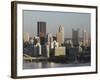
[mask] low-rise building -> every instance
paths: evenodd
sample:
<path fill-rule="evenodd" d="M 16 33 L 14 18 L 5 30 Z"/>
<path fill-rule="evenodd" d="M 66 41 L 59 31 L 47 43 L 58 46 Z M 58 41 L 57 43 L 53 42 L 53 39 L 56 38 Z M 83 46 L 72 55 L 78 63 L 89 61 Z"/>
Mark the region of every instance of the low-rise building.
<path fill-rule="evenodd" d="M 65 47 L 55 47 L 55 51 L 53 52 L 55 52 L 55 56 L 59 56 L 64 55 L 62 56 L 66 55 L 66 51 Z"/>

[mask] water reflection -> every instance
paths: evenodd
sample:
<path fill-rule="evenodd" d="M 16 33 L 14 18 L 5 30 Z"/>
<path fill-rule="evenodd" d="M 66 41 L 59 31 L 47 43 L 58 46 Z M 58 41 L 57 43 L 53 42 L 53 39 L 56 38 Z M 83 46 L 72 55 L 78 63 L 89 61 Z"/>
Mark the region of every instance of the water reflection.
<path fill-rule="evenodd" d="M 40 62 L 24 62 L 23 65 L 23 69 L 33 69 L 46 68 L 51 68 L 64 67 L 69 67 L 82 66 L 90 66 L 90 63 L 76 63 L 64 64 L 51 62 L 44 61 Z"/>

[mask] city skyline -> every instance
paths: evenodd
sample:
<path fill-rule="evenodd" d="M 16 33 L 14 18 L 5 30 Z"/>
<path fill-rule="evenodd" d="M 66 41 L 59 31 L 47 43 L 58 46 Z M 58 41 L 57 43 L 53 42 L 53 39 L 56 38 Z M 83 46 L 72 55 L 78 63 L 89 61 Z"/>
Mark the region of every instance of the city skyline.
<path fill-rule="evenodd" d="M 43 16 L 42 15 L 43 20 L 40 19 L 42 17 L 37 16 L 38 19 L 39 17 L 39 21 L 37 18 L 34 22 L 34 20 L 29 20 L 30 22 L 33 21 L 33 24 L 30 23 L 30 28 L 25 22 L 24 23 L 24 27 L 26 25 L 26 27 L 24 28 L 23 52 L 24 61 L 27 61 L 27 57 L 28 56 L 32 57 L 32 59 L 28 59 L 29 60 L 32 62 L 33 61 L 34 61 L 33 63 L 37 61 L 42 63 L 46 62 L 45 64 L 49 62 L 58 63 L 59 65 L 64 67 L 64 64 L 67 64 L 65 66 L 67 67 L 68 64 L 73 62 L 74 63 L 81 64 L 88 63 L 88 67 L 90 65 L 91 61 L 91 56 L 90 52 L 91 48 L 91 40 L 90 42 L 89 37 L 87 38 L 88 31 L 87 31 L 88 29 L 80 27 L 79 27 L 69 28 L 71 29 L 69 32 L 68 27 L 64 27 L 63 25 L 66 25 L 69 24 L 61 21 L 62 19 L 59 22 L 59 18 L 56 22 L 56 19 L 60 16 L 56 16 L 55 20 L 54 22 L 50 21 L 50 17 L 47 18 L 49 19 L 44 21 L 44 19 L 47 19 Z M 48 26 L 48 25 L 50 22 L 52 26 L 55 24 L 59 27 L 49 27 Z M 83 20 L 82 17 L 84 16 L 80 15 L 83 16 L 79 19 L 82 19 L 83 21 L 81 22 L 79 21 L 81 26 L 84 21 L 84 18 Z M 49 68 L 49 67 L 48 63 L 44 68 Z M 67 23 L 67 20 L 69 19 L 64 18 Z M 26 21 L 27 18 L 24 17 L 25 20 L 23 21 Z M 75 19 L 74 23 L 77 24 L 76 21 Z M 71 39 L 66 38 L 69 36 Z M 62 13 L 58 13 L 57 15 L 59 14 L 61 15 Z M 36 27 L 34 27 L 34 24 L 36 24 Z M 69 34 L 65 33 L 67 32 L 71 33 Z M 38 68 L 42 68 L 44 67 L 42 66 Z M 63 13 L 64 14 L 62 15 L 66 15 L 66 13 Z M 73 20 L 72 23 L 69 23 L 73 25 Z M 29 31 L 28 33 L 28 30 L 31 30 L 31 32 Z M 81 33 L 82 34 L 80 38 L 80 34 Z M 48 12 L 44 12 L 42 13 L 46 13 Z M 55 15 L 53 12 L 53 16 Z M 29 27 L 27 28 L 29 29 L 25 29 L 25 28 Z M 80 29 L 81 28 L 82 31 L 80 31 Z M 30 35 L 32 32 L 32 36 Z M 36 13 L 35 17 L 37 15 Z M 61 24 L 61 23 L 63 24 L 62 26 Z M 86 25 L 85 23 L 84 26 Z M 52 66 L 55 67 L 57 66 Z M 58 25 L 59 23 L 60 25 Z M 90 25 L 89 23 L 88 25 Z M 80 32 L 79 34 L 79 30 Z M 63 64 L 61 63 L 65 63 Z"/>
<path fill-rule="evenodd" d="M 64 27 L 63 27 L 60 25 L 57 32 L 54 32 L 57 34 L 55 36 L 51 35 L 53 34 L 48 32 L 49 33 L 44 33 L 47 31 L 42 29 L 47 28 L 46 27 L 46 24 L 45 27 L 41 26 L 40 27 L 41 24 L 38 25 L 40 26 L 37 25 L 37 33 L 35 36 L 34 33 L 31 37 L 30 34 L 28 32 L 24 32 L 23 38 L 25 41 L 29 41 L 31 39 L 35 39 L 33 38 L 38 37 L 42 39 L 43 42 L 44 40 L 43 39 L 47 38 L 48 34 L 51 36 L 52 36 L 52 40 L 55 40 L 61 44 L 63 42 L 67 40 L 70 40 L 75 41 L 77 39 L 78 39 L 77 42 L 84 40 L 85 42 L 82 43 L 87 43 L 89 39 L 90 41 L 91 39 L 91 37 L 89 37 L 86 30 L 82 30 L 81 34 L 82 34 L 81 38 L 79 35 L 79 29 L 72 29 L 72 33 L 71 31 L 72 35 L 70 38 L 66 38 L 64 35 Z M 37 24 L 40 23 L 43 23 L 41 22 L 37 22 Z M 77 36 L 75 39 L 76 34 Z M 42 22 L 45 23 L 47 22 Z M 75 40 L 72 39 L 74 38 Z M 41 31 L 42 30 L 42 33 Z"/>
<path fill-rule="evenodd" d="M 71 13 L 67 12 L 69 13 L 65 12 L 67 13 L 63 12 L 53 12 L 49 11 L 51 12 L 43 11 L 28 11 L 24 10 L 23 12 L 24 14 L 23 19 L 24 23 L 23 21 L 24 25 L 23 23 L 24 32 L 28 32 L 30 34 L 31 38 L 33 34 L 37 36 L 37 23 L 38 21 L 42 21 L 47 23 L 46 28 L 47 31 L 46 34 L 49 33 L 50 33 L 54 36 L 56 36 L 57 33 L 60 25 L 61 25 L 64 27 L 64 31 L 65 33 L 64 34 L 65 38 L 71 38 L 72 36 L 72 28 L 76 29 L 78 28 L 80 32 L 79 31 L 79 36 L 83 36 L 82 35 L 81 31 L 84 30 L 86 30 L 88 35 L 90 35 L 90 14 L 86 13 Z M 77 17 L 77 20 L 74 20 L 75 17 Z M 71 19 L 72 21 L 70 24 Z M 68 26 L 69 24 L 70 26 L 70 27 Z M 84 27 L 79 27 L 82 26 Z M 53 24 L 50 24 L 51 23 Z"/>

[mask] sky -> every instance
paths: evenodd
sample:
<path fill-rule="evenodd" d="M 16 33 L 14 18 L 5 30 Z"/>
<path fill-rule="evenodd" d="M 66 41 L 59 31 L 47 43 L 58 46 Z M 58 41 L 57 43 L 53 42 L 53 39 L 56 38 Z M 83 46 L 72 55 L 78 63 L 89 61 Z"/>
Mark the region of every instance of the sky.
<path fill-rule="evenodd" d="M 23 32 L 28 32 L 31 38 L 34 34 L 36 37 L 37 33 L 37 22 L 40 21 L 46 22 L 46 33 L 50 33 L 49 32 L 54 36 L 56 36 L 56 34 L 58 31 L 60 25 L 62 25 L 64 28 L 64 34 L 65 38 L 71 38 L 72 36 L 72 28 L 75 29 L 79 29 L 79 35 L 81 38 L 82 34 L 82 30 L 86 30 L 87 31 L 87 35 L 90 35 L 91 27 L 90 29 L 91 25 L 90 26 L 91 22 L 90 24 L 91 16 L 91 14 L 89 13 L 82 13 L 68 12 L 64 12 L 48 11 L 37 11 L 31 10 L 33 11 L 29 10 L 23 10 Z"/>

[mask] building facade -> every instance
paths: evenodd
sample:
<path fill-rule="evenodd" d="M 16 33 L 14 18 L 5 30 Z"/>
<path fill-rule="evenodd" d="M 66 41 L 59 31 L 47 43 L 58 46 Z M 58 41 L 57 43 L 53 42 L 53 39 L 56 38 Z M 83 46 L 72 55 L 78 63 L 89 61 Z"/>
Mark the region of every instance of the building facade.
<path fill-rule="evenodd" d="M 37 22 L 37 34 L 40 38 L 40 41 L 41 45 L 44 45 L 45 43 L 46 29 L 46 22 Z"/>
<path fill-rule="evenodd" d="M 52 34 L 50 33 L 48 33 L 46 37 L 46 41 L 47 45 L 50 45 L 53 40 Z"/>
<path fill-rule="evenodd" d="M 66 54 L 66 52 L 65 47 L 55 47 L 55 51 L 53 52 L 55 52 L 55 56 L 65 56 Z"/>
<path fill-rule="evenodd" d="M 72 29 L 72 42 L 74 47 L 79 46 L 79 29 L 76 30 Z"/>
<path fill-rule="evenodd" d="M 57 33 L 56 38 L 57 36 L 57 41 L 59 44 L 60 47 L 63 42 L 64 44 L 64 29 L 61 25 L 59 28 L 59 31 Z"/>
<path fill-rule="evenodd" d="M 88 36 L 86 30 L 83 30 L 82 33 L 82 37 L 83 41 L 82 39 L 83 43 L 83 46 L 87 46 L 88 44 Z"/>
<path fill-rule="evenodd" d="M 24 36 L 24 43 L 27 42 L 29 42 L 29 39 L 30 37 L 28 32 L 25 32 L 23 38 Z"/>

